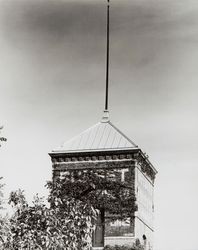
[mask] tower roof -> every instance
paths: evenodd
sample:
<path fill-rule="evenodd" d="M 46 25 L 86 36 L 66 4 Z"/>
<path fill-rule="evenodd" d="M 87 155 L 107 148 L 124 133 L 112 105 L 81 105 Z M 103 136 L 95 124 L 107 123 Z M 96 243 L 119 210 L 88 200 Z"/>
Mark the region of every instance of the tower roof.
<path fill-rule="evenodd" d="M 109 12 L 110 6 L 110 0 L 107 0 L 107 37 L 106 35 L 107 40 L 106 63 L 106 78 L 105 101 L 105 109 L 103 115 L 102 121 L 96 124 L 63 144 L 62 146 L 55 150 L 53 150 L 53 153 L 88 152 L 93 151 L 123 150 L 132 149 L 138 149 L 138 146 L 133 142 L 118 129 L 111 123 L 109 119 L 108 102 L 109 77 L 109 34 L 110 28 L 109 30 L 110 18 Z"/>
<path fill-rule="evenodd" d="M 55 150 L 52 151 L 55 152 L 76 152 L 97 151 L 116 150 L 133 149 L 138 148 L 138 146 L 126 136 L 107 119 L 108 120 L 103 120 L 100 122 L 91 127 L 86 130 L 68 141 L 64 142 L 62 146 Z"/>

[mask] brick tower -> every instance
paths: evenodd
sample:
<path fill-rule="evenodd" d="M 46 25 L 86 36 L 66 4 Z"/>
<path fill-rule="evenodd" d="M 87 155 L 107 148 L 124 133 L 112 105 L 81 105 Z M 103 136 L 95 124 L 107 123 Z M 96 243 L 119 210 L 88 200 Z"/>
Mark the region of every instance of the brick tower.
<path fill-rule="evenodd" d="M 108 112 L 105 112 L 101 122 L 98 123 L 62 145 L 59 149 L 53 150 L 50 154 L 52 162 L 53 174 L 53 179 L 67 172 L 75 169 L 81 171 L 88 169 L 110 169 L 120 173 L 120 178 L 123 182 L 126 178 L 130 178 L 131 184 L 134 185 L 135 194 L 136 198 L 137 210 L 134 215 L 134 219 L 132 223 L 117 221 L 114 223 L 105 224 L 105 232 L 103 232 L 103 228 L 99 225 L 93 240 L 94 249 L 103 249 L 103 245 L 131 245 L 138 238 L 142 244 L 145 244 L 145 249 L 152 249 L 153 243 L 153 224 L 154 204 L 153 197 L 155 176 L 157 172 L 146 156 L 138 146 L 127 137 L 108 120 Z M 105 239 L 103 236 L 105 233 Z"/>
<path fill-rule="evenodd" d="M 99 221 L 92 239 L 94 250 L 102 250 L 105 245 L 132 245 L 137 239 L 145 246 L 145 250 L 149 250 L 153 249 L 153 223 L 154 205 L 153 196 L 155 176 L 157 172 L 146 156 L 138 146 L 134 143 L 109 121 L 108 102 L 109 72 L 109 0 L 107 0 L 107 39 L 106 82 L 105 104 L 105 108 L 102 120 L 98 123 L 62 145 L 59 149 L 53 150 L 50 154 L 52 163 L 53 175 L 54 180 L 61 175 L 73 170 L 84 171 L 88 169 L 98 169 L 113 170 L 120 179 L 120 180 L 129 182 L 133 187 L 136 200 L 137 210 L 134 214 L 133 219 L 128 222 L 123 222 L 118 220 L 113 223 L 106 221 L 105 212 Z"/>

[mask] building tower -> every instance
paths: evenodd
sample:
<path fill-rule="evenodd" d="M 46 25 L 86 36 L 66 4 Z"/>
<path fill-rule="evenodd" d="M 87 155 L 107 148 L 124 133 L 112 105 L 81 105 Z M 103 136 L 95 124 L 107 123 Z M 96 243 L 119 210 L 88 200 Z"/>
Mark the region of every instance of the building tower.
<path fill-rule="evenodd" d="M 128 223 L 119 221 L 113 223 L 105 224 L 105 232 L 102 224 L 99 224 L 93 237 L 93 249 L 98 250 L 103 249 L 103 245 L 132 245 L 138 238 L 141 243 L 145 245 L 145 249 L 149 250 L 153 249 L 153 233 L 154 229 L 153 225 L 154 205 L 154 200 L 153 196 L 154 190 L 154 184 L 155 176 L 157 172 L 147 157 L 138 146 L 125 135 L 115 126 L 111 122 L 109 118 L 108 103 L 109 65 L 109 0 L 107 0 L 107 50 L 106 73 L 105 109 L 101 121 L 65 143 L 59 148 L 51 152 L 50 155 L 52 163 L 53 175 L 54 179 L 62 174 L 75 169 L 80 171 L 88 169 L 110 169 L 119 172 L 119 178 L 123 181 L 127 179 L 131 181 L 134 187 L 137 207 L 137 211 L 135 212 L 133 222 Z"/>
<path fill-rule="evenodd" d="M 105 245 L 109 244 L 110 245 L 130 245 L 137 239 L 139 239 L 141 243 L 148 245 L 148 249 L 152 249 L 153 241 L 153 233 L 154 229 L 153 225 L 154 205 L 153 197 L 155 176 L 157 172 L 146 156 L 138 146 L 136 145 L 117 128 L 110 122 L 105 112 L 101 122 L 98 123 L 62 145 L 59 149 L 52 151 L 50 154 L 52 162 L 53 174 L 53 179 L 68 171 L 72 170 L 99 169 L 113 169 L 120 172 L 121 181 L 132 176 L 132 180 L 135 187 L 136 204 L 138 209 L 134 216 L 134 221 L 132 225 L 124 224 L 118 221 L 118 222 L 110 225 L 106 225 L 105 240 Z M 103 247 L 103 240 L 100 231 L 96 236 L 94 243 L 96 247 Z M 103 248 L 94 248 L 98 250 Z"/>

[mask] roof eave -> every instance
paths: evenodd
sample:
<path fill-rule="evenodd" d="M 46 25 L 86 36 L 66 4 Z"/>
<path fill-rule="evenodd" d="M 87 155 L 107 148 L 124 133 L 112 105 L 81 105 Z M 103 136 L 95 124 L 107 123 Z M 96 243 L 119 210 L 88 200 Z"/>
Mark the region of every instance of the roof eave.
<path fill-rule="evenodd" d="M 143 152 L 141 149 L 139 151 L 141 155 L 150 167 L 151 167 L 155 174 L 159 173 L 158 172 L 154 166 L 152 164 L 148 158 Z"/>
<path fill-rule="evenodd" d="M 93 150 L 95 149 L 89 150 L 91 149 L 79 150 L 54 150 L 49 153 L 50 157 L 51 156 L 62 154 L 84 153 L 105 152 L 116 152 L 121 151 L 119 152 L 128 151 L 137 151 L 141 150 L 137 147 L 129 147 L 127 148 L 122 148 L 110 149 L 112 148 L 108 149 L 97 149 Z"/>
<path fill-rule="evenodd" d="M 143 152 L 139 147 L 128 147 L 130 148 L 125 148 L 107 149 L 101 149 L 89 150 L 91 149 L 83 150 L 56 150 L 52 151 L 49 153 L 50 157 L 60 156 L 64 154 L 67 155 L 84 154 L 103 153 L 107 153 L 107 152 L 111 153 L 116 152 L 130 152 L 137 153 L 139 152 L 148 165 L 149 165 L 156 175 L 159 172 L 156 169 L 149 160 Z"/>

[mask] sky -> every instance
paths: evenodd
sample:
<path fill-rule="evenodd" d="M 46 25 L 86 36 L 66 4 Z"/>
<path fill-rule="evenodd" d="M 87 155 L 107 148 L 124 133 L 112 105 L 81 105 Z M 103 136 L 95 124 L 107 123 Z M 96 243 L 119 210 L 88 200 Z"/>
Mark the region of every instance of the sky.
<path fill-rule="evenodd" d="M 155 250 L 198 250 L 197 234 L 198 216 L 198 168 L 197 164 L 198 132 L 197 98 L 198 84 L 198 0 L 112 0 L 110 22 L 110 89 L 109 98 L 110 120 L 150 156 L 150 160 L 158 171 L 155 186 Z M 49 152 L 72 137 L 100 121 L 104 107 L 106 30 L 106 2 L 101 0 L 0 0 L 0 125 L 5 125 L 2 134 L 9 140 L 0 147 L 0 175 L 3 176 L 5 197 L 11 191 L 20 188 L 25 190 L 27 197 L 30 201 L 35 193 L 47 196 L 46 181 L 51 179 L 52 170 Z"/>

